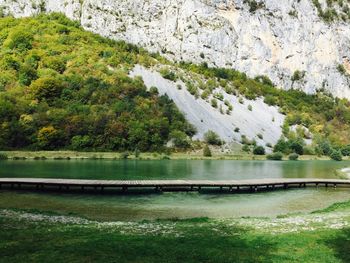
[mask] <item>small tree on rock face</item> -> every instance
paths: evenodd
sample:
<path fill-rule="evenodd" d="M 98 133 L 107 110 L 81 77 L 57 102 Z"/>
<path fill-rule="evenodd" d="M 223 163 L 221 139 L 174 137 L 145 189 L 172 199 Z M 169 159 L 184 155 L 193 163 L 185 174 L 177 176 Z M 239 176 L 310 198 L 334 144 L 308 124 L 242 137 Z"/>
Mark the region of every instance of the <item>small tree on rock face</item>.
<path fill-rule="evenodd" d="M 219 136 L 213 131 L 210 130 L 204 134 L 204 139 L 208 144 L 213 145 L 222 145 L 222 142 Z"/>
<path fill-rule="evenodd" d="M 205 145 L 204 149 L 203 150 L 203 156 L 206 157 L 211 157 L 212 155 L 211 151 L 208 145 Z"/>

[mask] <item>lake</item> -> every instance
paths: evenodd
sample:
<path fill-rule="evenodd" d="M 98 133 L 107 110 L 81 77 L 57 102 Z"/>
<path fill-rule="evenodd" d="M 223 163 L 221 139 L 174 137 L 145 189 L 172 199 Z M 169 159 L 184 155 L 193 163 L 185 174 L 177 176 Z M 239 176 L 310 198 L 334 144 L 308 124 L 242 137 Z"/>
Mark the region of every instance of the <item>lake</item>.
<path fill-rule="evenodd" d="M 336 202 L 350 200 L 350 189 L 318 188 L 308 188 L 306 189 L 293 189 L 253 194 L 249 193 L 233 194 L 172 193 L 137 195 L 90 194 L 54 193 L 38 193 L 22 191 L 15 192 L 5 191 L 0 191 L 0 208 L 17 208 L 36 209 L 42 211 L 54 211 L 65 214 L 75 214 L 98 220 L 136 220 L 166 218 L 182 218 L 201 217 L 224 218 L 247 216 L 274 216 L 287 213 L 306 212 L 324 208 Z M 98 179 L 145 179 L 198 179 L 213 180 L 267 178 L 337 178 L 336 170 L 346 167 L 350 167 L 350 162 L 320 161 L 284 161 L 280 162 L 268 161 L 197 160 L 161 160 L 157 161 L 129 160 L 108 160 L 32 161 L 0 161 L 0 177 L 24 177 Z"/>

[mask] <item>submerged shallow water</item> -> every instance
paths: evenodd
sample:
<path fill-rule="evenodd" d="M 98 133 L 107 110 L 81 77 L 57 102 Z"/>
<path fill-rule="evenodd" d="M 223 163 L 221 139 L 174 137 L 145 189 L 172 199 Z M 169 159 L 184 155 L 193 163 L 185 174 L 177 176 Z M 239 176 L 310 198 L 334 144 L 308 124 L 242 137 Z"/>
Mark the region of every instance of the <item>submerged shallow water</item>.
<path fill-rule="evenodd" d="M 16 208 L 37 209 L 41 211 L 53 211 L 66 214 L 74 214 L 97 220 L 136 220 L 166 218 L 182 218 L 201 217 L 226 218 L 248 216 L 274 216 L 282 214 L 301 212 L 308 212 L 324 208 L 336 202 L 350 200 L 350 189 L 333 188 L 323 189 L 307 188 L 305 189 L 292 189 L 285 191 L 266 192 L 254 194 L 211 194 L 189 193 L 172 193 L 137 195 L 130 195 L 49 193 L 16 192 L 0 191 L 0 208 Z M 260 161 L 222 161 L 218 160 L 194 161 L 190 160 L 136 161 L 83 161 L 78 161 L 10 161 L 0 162 L 0 177 L 36 177 L 59 178 L 110 179 L 203 179 L 209 180 L 267 178 L 276 178 L 280 177 L 289 178 L 298 177 L 321 178 L 337 178 L 336 170 L 350 166 L 350 162 L 316 161 L 282 162 Z"/>

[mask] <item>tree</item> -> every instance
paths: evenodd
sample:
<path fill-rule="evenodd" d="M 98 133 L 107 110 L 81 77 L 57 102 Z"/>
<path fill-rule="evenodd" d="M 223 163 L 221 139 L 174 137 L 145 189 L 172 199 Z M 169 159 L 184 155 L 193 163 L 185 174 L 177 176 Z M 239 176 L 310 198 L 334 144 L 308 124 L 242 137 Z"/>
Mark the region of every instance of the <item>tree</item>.
<path fill-rule="evenodd" d="M 289 148 L 294 152 L 300 155 L 303 155 L 304 151 L 304 149 L 303 144 L 301 140 L 290 140 L 289 142 L 288 140 L 289 146 Z"/>
<path fill-rule="evenodd" d="M 338 150 L 333 150 L 331 154 L 330 155 L 331 159 L 337 161 L 342 161 L 342 155 L 340 151 Z"/>
<path fill-rule="evenodd" d="M 37 71 L 32 67 L 30 65 L 24 64 L 25 65 L 21 66 L 19 73 L 19 82 L 24 85 L 29 86 L 33 80 L 35 80 L 38 78 L 37 73 Z"/>
<path fill-rule="evenodd" d="M 203 156 L 206 157 L 211 157 L 212 155 L 211 151 L 208 145 L 205 145 L 204 149 L 203 147 Z"/>
<path fill-rule="evenodd" d="M 253 154 L 258 155 L 264 155 L 265 153 L 265 148 L 262 146 L 256 146 L 255 148 L 254 146 L 253 153 Z"/>
<path fill-rule="evenodd" d="M 294 153 L 290 154 L 288 158 L 290 159 L 288 160 L 293 160 L 294 161 L 298 160 L 299 156 L 297 153 Z"/>
<path fill-rule="evenodd" d="M 42 149 L 48 149 L 48 150 L 57 148 L 61 146 L 62 144 L 62 137 L 60 132 L 52 126 L 50 126 L 52 125 L 41 128 L 38 132 L 37 138 L 38 144 Z"/>
<path fill-rule="evenodd" d="M 280 138 L 277 142 L 273 149 L 273 152 L 280 152 L 284 153 L 288 151 L 288 144 L 285 140 L 284 138 Z"/>
<path fill-rule="evenodd" d="M 59 79 L 51 77 L 44 77 L 38 79 L 31 84 L 31 89 L 34 95 L 34 97 L 38 99 L 39 101 L 44 100 L 51 102 L 59 97 L 60 97 L 62 91 L 64 87 L 63 83 Z"/>
<path fill-rule="evenodd" d="M 34 39 L 32 34 L 23 28 L 19 28 L 17 29 L 12 31 L 8 36 L 5 42 L 4 41 L 4 46 L 7 47 L 11 49 L 16 49 L 21 52 L 31 49 L 32 49 L 32 42 Z"/>
<path fill-rule="evenodd" d="M 350 145 L 345 145 L 347 146 L 342 147 L 341 152 L 343 156 L 350 156 Z"/>
<path fill-rule="evenodd" d="M 171 132 L 170 137 L 173 141 L 175 147 L 182 148 L 188 148 L 190 145 L 187 135 L 184 132 L 176 130 Z"/>
<path fill-rule="evenodd" d="M 78 136 L 74 136 L 71 140 L 71 146 L 73 150 L 82 150 L 87 148 L 91 146 L 92 145 L 92 141 L 90 137 L 87 135 L 82 136 L 80 135 L 76 135 Z"/>
<path fill-rule="evenodd" d="M 210 130 L 208 131 L 204 134 L 204 138 L 205 142 L 206 142 L 211 145 L 222 145 L 222 142 L 219 136 L 213 131 Z"/>

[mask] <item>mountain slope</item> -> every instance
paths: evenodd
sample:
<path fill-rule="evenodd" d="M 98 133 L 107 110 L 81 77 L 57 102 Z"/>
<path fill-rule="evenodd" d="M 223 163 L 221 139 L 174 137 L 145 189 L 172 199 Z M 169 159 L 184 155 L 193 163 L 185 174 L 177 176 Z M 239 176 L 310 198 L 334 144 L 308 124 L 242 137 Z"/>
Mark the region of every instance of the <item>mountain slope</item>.
<path fill-rule="evenodd" d="M 84 28 L 112 39 L 121 39 L 144 47 L 153 52 L 158 51 L 168 58 L 176 61 L 183 60 L 198 63 L 207 62 L 212 66 L 232 68 L 246 73 L 250 76 L 267 75 L 278 87 L 286 89 L 293 88 L 301 89 L 309 93 L 324 88 L 336 96 L 350 98 L 350 30 L 349 23 L 350 14 L 349 1 L 304 0 L 299 1 L 285 0 L 244 0 L 125 0 L 105 0 L 101 1 L 87 0 L 40 0 L 24 1 L 0 0 L 4 13 L 19 16 L 27 16 L 43 12 L 59 11 L 80 22 Z"/>
<path fill-rule="evenodd" d="M 0 148 L 13 149 L 33 148 L 38 149 L 58 149 L 67 148 L 80 150 L 89 149 L 114 150 L 150 150 L 163 149 L 169 141 L 178 148 L 190 147 L 190 136 L 203 140 L 207 131 L 212 130 L 228 143 L 244 144 L 247 151 L 256 144 L 271 148 L 282 135 L 292 142 L 316 149 L 319 144 L 329 141 L 336 147 L 350 143 L 350 105 L 347 99 L 336 99 L 321 91 L 311 96 L 297 90 L 278 90 L 267 77 L 261 76 L 252 79 L 237 71 L 220 68 L 211 68 L 206 64 L 173 63 L 156 54 L 151 54 L 141 49 L 123 42 L 115 42 L 85 31 L 76 23 L 57 13 L 19 19 L 8 17 L 0 19 Z"/>

